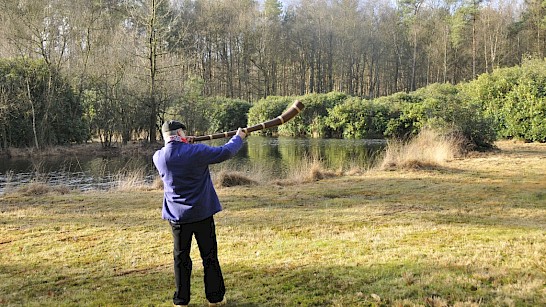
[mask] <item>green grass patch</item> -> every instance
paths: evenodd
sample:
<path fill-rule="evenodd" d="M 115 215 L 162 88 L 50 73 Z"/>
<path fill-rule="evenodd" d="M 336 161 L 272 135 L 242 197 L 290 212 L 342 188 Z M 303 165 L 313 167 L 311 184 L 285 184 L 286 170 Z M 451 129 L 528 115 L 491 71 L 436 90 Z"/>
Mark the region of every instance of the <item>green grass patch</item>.
<path fill-rule="evenodd" d="M 500 144 L 501 151 L 448 162 L 440 169 L 430 170 L 384 171 L 372 170 L 358 176 L 343 176 L 299 184 L 295 186 L 269 185 L 242 186 L 218 189 L 225 209 L 216 216 L 221 261 L 226 281 L 228 301 L 231 306 L 540 306 L 546 304 L 546 204 L 545 199 L 546 145 Z M 162 191 L 158 190 L 116 191 L 109 192 L 81 192 L 39 194 L 9 193 L 0 198 L 0 306 L 170 306 L 174 287 L 169 226 L 160 217 Z M 194 241 L 192 252 L 194 263 L 191 306 L 205 306 L 201 264 Z"/>

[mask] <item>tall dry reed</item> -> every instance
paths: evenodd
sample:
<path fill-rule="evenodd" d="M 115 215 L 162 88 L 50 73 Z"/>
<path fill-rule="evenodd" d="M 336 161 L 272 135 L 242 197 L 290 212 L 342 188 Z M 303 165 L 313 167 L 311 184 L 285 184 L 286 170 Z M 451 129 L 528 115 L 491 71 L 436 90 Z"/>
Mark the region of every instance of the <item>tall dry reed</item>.
<path fill-rule="evenodd" d="M 216 187 L 225 187 L 243 185 L 253 185 L 268 184 L 272 183 L 282 185 L 288 185 L 311 182 L 328 178 L 339 176 L 343 174 L 343 170 L 335 171 L 328 170 L 319 159 L 306 156 L 301 158 L 300 162 L 290 169 L 285 173 L 280 173 L 276 172 L 269 166 L 251 165 L 248 169 L 244 170 L 237 168 L 232 168 L 228 165 L 219 166 L 214 168 L 212 172 L 212 178 Z"/>
<path fill-rule="evenodd" d="M 423 129 L 417 136 L 406 142 L 396 141 L 390 141 L 387 146 L 384 156 L 378 168 L 385 170 L 390 169 L 425 169 L 441 167 L 447 162 L 452 160 L 461 153 L 461 139 L 455 136 L 445 135 L 429 129 Z"/>
<path fill-rule="evenodd" d="M 341 175 L 341 172 L 336 172 L 329 170 L 325 167 L 323 162 L 319 159 L 311 157 L 303 157 L 300 162 L 294 167 L 290 169 L 285 178 L 281 180 L 277 180 L 276 183 L 283 185 L 291 184 L 306 183 L 339 176 Z"/>
<path fill-rule="evenodd" d="M 115 184 L 114 189 L 120 191 L 128 191 L 143 190 L 147 190 L 153 188 L 148 184 L 146 183 L 145 176 L 146 172 L 144 167 L 140 167 L 142 168 L 138 168 L 130 170 L 123 170 L 119 172 L 119 173 L 115 175 Z"/>

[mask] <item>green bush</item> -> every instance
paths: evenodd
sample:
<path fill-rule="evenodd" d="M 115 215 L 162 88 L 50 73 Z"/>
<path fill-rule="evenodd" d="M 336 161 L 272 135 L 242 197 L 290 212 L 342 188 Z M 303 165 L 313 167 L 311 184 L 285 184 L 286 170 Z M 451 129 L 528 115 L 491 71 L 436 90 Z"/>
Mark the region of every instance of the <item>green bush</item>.
<path fill-rule="evenodd" d="M 130 141 L 132 132 L 138 127 L 145 127 L 144 115 L 141 108 L 135 108 L 134 96 L 128 94 L 129 90 L 121 82 L 114 84 L 110 83 L 107 78 L 89 78 L 87 89 L 83 91 L 81 98 L 82 106 L 84 110 L 84 116 L 88 123 L 92 134 L 100 139 L 102 147 L 113 147 L 115 140 L 114 136 L 122 136 L 122 142 L 125 144 Z"/>
<path fill-rule="evenodd" d="M 301 114 L 296 118 L 279 128 L 279 134 L 283 135 L 296 136 L 327 137 L 332 136 L 332 130 L 326 123 L 329 111 L 330 110 L 337 105 L 342 103 L 347 97 L 345 94 L 337 92 L 332 92 L 324 94 L 308 94 L 294 99 L 292 100 L 299 99 L 305 106 L 305 108 Z"/>
<path fill-rule="evenodd" d="M 252 105 L 248 102 L 243 100 L 217 97 L 215 98 L 210 98 L 206 99 L 211 111 L 209 115 L 210 125 L 210 133 L 234 130 L 240 127 L 243 128 L 247 126 L 248 118 L 247 118 L 249 110 Z"/>
<path fill-rule="evenodd" d="M 402 96 L 404 100 L 396 101 L 396 105 L 391 111 L 391 116 L 384 134 L 389 137 L 405 138 L 416 135 L 422 128 L 427 127 L 445 134 L 458 133 L 463 136 L 471 147 L 490 147 L 496 138 L 496 133 L 493 120 L 482 111 L 481 105 L 470 99 L 455 86 L 450 84 L 434 84 Z M 381 101 L 388 101 L 387 98 Z M 394 114 L 398 114 L 397 118 Z"/>
<path fill-rule="evenodd" d="M 475 103 L 481 105 L 485 113 L 491 117 L 494 122 L 498 137 L 504 138 L 516 138 L 531 141 L 546 142 L 546 64 L 546 60 L 527 60 L 520 66 L 498 69 L 492 73 L 480 75 L 475 81 L 461 85 L 462 90 Z"/>
<path fill-rule="evenodd" d="M 326 94 L 309 94 L 297 97 L 295 96 L 282 97 L 278 96 L 271 96 L 262 99 L 255 103 L 249 110 L 248 119 L 249 125 L 257 124 L 277 117 L 293 104 L 295 100 L 299 100 L 304 104 L 305 108 L 298 116 L 286 123 L 280 126 L 258 132 L 263 135 L 270 135 L 275 134 L 287 136 L 300 136 L 323 137 L 331 136 L 332 132 L 330 128 L 326 123 L 329 110 L 338 104 L 342 103 L 348 96 L 338 92 L 331 92 Z"/>
<path fill-rule="evenodd" d="M 417 96 L 412 93 L 400 92 L 387 96 L 379 97 L 373 100 L 377 103 L 390 106 L 391 108 L 398 109 L 402 106 L 410 103 L 421 102 L 422 99 L 418 96 Z"/>
<path fill-rule="evenodd" d="M 326 122 L 330 128 L 334 131 L 334 135 L 338 137 L 349 138 L 382 138 L 383 134 L 386 129 L 390 112 L 387 106 L 368 100 L 353 97 L 347 99 L 341 104 L 339 104 L 330 109 Z"/>
<path fill-rule="evenodd" d="M 257 102 L 249 109 L 248 114 L 248 125 L 250 126 L 265 122 L 278 116 L 291 104 L 293 100 L 291 97 L 269 96 L 269 97 L 261 99 Z M 267 129 L 255 132 L 254 133 L 262 135 L 271 135 L 277 132 L 278 127 L 274 127 L 276 128 Z"/>
<path fill-rule="evenodd" d="M 70 85 L 60 72 L 49 66 L 42 60 L 18 59 L 0 59 L 0 138 L 2 147 L 17 147 L 36 146 L 36 141 L 39 147 L 50 145 L 59 145 L 74 142 L 83 142 L 89 137 L 88 128 L 82 118 L 82 108 Z"/>

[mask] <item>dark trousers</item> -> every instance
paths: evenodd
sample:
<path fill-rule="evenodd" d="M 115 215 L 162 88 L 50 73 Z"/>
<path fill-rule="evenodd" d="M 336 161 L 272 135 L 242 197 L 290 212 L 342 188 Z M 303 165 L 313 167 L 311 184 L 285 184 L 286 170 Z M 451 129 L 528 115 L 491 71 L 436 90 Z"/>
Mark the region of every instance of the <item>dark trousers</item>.
<path fill-rule="evenodd" d="M 176 289 L 173 299 L 173 303 L 179 305 L 187 305 L 190 301 L 190 280 L 192 268 L 192 261 L 190 257 L 191 244 L 193 234 L 195 236 L 203 263 L 205 292 L 207 300 L 212 303 L 220 302 L 223 298 L 225 293 L 225 286 L 218 258 L 217 244 L 214 220 L 212 216 L 200 222 L 181 224 L 171 223 L 174 246 L 174 270 Z"/>

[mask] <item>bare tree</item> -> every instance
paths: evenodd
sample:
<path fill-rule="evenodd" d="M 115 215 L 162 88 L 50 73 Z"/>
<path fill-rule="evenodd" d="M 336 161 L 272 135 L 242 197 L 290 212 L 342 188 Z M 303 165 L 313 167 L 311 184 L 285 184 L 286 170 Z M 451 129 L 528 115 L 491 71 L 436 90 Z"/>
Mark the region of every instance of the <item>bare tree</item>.
<path fill-rule="evenodd" d="M 126 9 L 130 17 L 125 20 L 126 26 L 131 32 L 133 36 L 134 42 L 132 51 L 134 56 L 139 59 L 137 69 L 143 69 L 143 74 L 137 76 L 142 83 L 141 87 L 146 89 L 145 93 L 141 100 L 144 109 L 146 113 L 147 123 L 147 139 L 151 143 L 156 141 L 160 111 L 165 100 L 165 94 L 160 92 L 167 88 L 167 77 L 166 71 L 172 67 L 169 62 L 164 59 L 170 55 L 169 44 L 169 39 L 173 45 L 172 38 L 172 33 L 177 30 L 172 27 L 178 24 L 176 19 L 180 16 L 173 13 L 173 8 L 170 0 L 143 0 L 134 2 Z"/>

